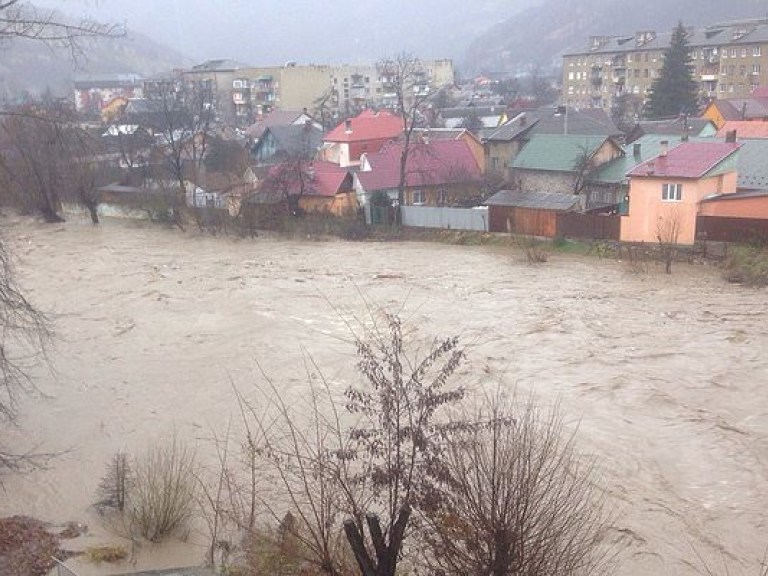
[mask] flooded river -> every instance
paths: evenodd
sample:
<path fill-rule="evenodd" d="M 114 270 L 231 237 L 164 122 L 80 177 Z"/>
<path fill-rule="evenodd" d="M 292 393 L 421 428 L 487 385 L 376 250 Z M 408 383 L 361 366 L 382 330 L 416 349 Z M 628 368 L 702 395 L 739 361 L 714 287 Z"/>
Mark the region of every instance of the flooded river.
<path fill-rule="evenodd" d="M 305 386 L 301 349 L 307 350 L 329 378 L 347 381 L 354 377 L 354 351 L 344 319 L 365 313 L 366 303 L 396 311 L 425 336 L 459 336 L 469 347 L 469 360 L 461 375 L 467 383 L 503 380 L 505 386 L 534 391 L 546 402 L 560 401 L 568 420 L 579 425 L 579 446 L 596 457 L 618 521 L 610 537 L 618 544 L 621 575 L 696 574 L 704 561 L 719 570 L 726 561 L 732 574 L 756 574 L 768 540 L 768 293 L 726 284 L 712 267 L 678 266 L 673 275 L 634 275 L 620 262 L 556 255 L 545 265 L 530 267 L 508 249 L 419 243 L 363 243 L 217 239 L 122 224 L 46 226 L 17 222 L 8 232 L 21 281 L 33 302 L 53 316 L 58 339 L 51 354 L 54 371 L 39 370 L 38 383 L 45 396 L 23 401 L 19 428 L 3 434 L 16 448 L 66 452 L 47 468 L 23 477 L 7 477 L 0 498 L 0 515 L 23 513 L 56 523 L 75 519 L 90 524 L 94 539 L 110 540 L 90 507 L 105 464 L 116 450 L 138 451 L 172 431 L 206 449 L 202 438 L 224 427 L 236 407 L 231 383 L 245 389 L 257 379 L 257 363 L 285 389 Z M 194 534 L 189 543 L 143 551 L 137 566 L 190 564 L 203 557 Z M 82 567 L 83 575 L 105 573 L 105 568 Z"/>

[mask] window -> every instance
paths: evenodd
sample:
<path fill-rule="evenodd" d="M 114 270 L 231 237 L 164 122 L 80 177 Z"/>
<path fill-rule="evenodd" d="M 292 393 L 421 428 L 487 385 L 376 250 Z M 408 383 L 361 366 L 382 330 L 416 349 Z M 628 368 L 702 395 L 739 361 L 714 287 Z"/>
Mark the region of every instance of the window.
<path fill-rule="evenodd" d="M 761 55 L 761 47 L 759 46 L 754 46 L 752 50 L 752 55 L 756 57 L 762 56 Z"/>
<path fill-rule="evenodd" d="M 752 74 L 757 75 L 759 75 L 761 71 L 761 65 L 759 64 L 753 64 L 752 69 Z"/>
<path fill-rule="evenodd" d="M 720 92 L 725 92 L 726 88 L 726 85 L 724 84 L 720 84 L 719 87 Z"/>
<path fill-rule="evenodd" d="M 417 206 L 425 204 L 425 194 L 423 190 L 412 190 L 412 204 Z"/>
<path fill-rule="evenodd" d="M 662 185 L 662 201 L 682 201 L 682 184 L 670 184 L 666 183 Z"/>
<path fill-rule="evenodd" d="M 736 48 L 731 48 L 731 58 L 736 58 Z"/>
<path fill-rule="evenodd" d="M 723 59 L 727 59 L 728 57 L 728 53 L 727 49 L 724 49 L 722 52 L 722 57 Z"/>
<path fill-rule="evenodd" d="M 442 189 L 438 190 L 437 198 L 437 202 L 438 206 L 445 206 L 448 202 L 447 197 L 447 193 L 445 189 Z"/>
<path fill-rule="evenodd" d="M 746 58 L 747 54 L 747 50 L 746 48 L 742 48 L 741 51 L 741 56 L 742 58 Z"/>

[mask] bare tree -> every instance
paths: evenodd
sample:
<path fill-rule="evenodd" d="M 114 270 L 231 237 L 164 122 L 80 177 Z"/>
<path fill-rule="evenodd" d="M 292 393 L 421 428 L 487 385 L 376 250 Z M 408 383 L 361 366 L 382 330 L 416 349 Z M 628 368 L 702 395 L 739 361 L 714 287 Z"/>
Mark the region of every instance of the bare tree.
<path fill-rule="evenodd" d="M 428 509 L 436 505 L 435 483 L 446 474 L 442 459 L 444 438 L 454 429 L 444 418 L 447 410 L 461 402 L 465 394 L 464 388 L 449 385 L 449 381 L 466 356 L 456 336 L 436 341 L 423 356 L 411 358 L 400 320 L 397 316 L 386 315 L 386 331 L 369 334 L 367 338 L 357 338 L 358 369 L 363 377 L 364 386 L 347 389 L 347 410 L 363 419 L 350 430 L 356 453 L 370 456 L 362 469 L 363 477 L 369 480 L 377 507 L 370 507 L 363 518 L 359 513 L 344 523 L 345 532 L 363 576 L 394 576 L 401 556 L 413 509 Z"/>
<path fill-rule="evenodd" d="M 81 41 L 85 39 L 109 36 L 113 37 L 123 35 L 124 31 L 121 27 L 113 24 L 105 24 L 87 20 L 76 22 L 68 22 L 64 20 L 55 11 L 42 9 L 25 0 L 0 0 L 0 41 L 18 39 L 26 39 L 41 42 L 51 46 L 62 46 L 68 48 L 74 57 L 80 56 L 82 49 Z"/>
<path fill-rule="evenodd" d="M 576 448 L 574 434 L 567 432 L 557 408 L 547 410 L 540 408 L 532 397 L 522 402 L 515 398 L 505 399 L 497 392 L 473 412 L 459 414 L 459 422 L 472 421 L 476 425 L 460 429 L 450 438 L 445 455 L 446 476 L 441 486 L 437 508 L 426 510 L 421 538 L 426 545 L 425 563 L 433 570 L 463 576 L 482 574 L 492 576 L 573 576 L 599 573 L 607 559 L 601 543 L 606 518 L 603 493 L 595 486 L 596 473 L 590 460 L 582 456 Z"/>
<path fill-rule="evenodd" d="M 36 389 L 29 372 L 32 363 L 41 356 L 45 356 L 52 334 L 47 317 L 35 308 L 24 295 L 15 280 L 11 261 L 2 238 L 0 238 L 0 424 L 14 423 L 16 421 L 18 401 L 21 395 L 33 393 Z M 36 465 L 44 455 L 25 454 L 20 455 L 7 451 L 5 447 L 0 447 L 0 467 L 19 470 L 29 465 Z"/>
<path fill-rule="evenodd" d="M 388 98 L 387 104 L 398 114 L 402 121 L 403 127 L 403 144 L 399 166 L 398 193 L 398 224 L 401 220 L 400 209 L 404 204 L 404 197 L 406 185 L 408 159 L 411 149 L 413 133 L 417 125 L 423 107 L 431 96 L 428 75 L 421 61 L 413 55 L 406 53 L 402 53 L 393 57 L 383 59 L 377 63 L 377 70 L 384 90 Z"/>
<path fill-rule="evenodd" d="M 682 213 L 675 209 L 670 209 L 664 214 L 658 217 L 656 229 L 657 239 L 659 246 L 659 255 L 661 260 L 664 264 L 666 273 L 671 275 L 672 269 L 672 265 L 677 253 L 677 246 L 682 224 Z"/>
<path fill-rule="evenodd" d="M 126 109 L 129 120 L 147 128 L 153 133 L 156 140 L 155 152 L 161 161 L 160 167 L 152 165 L 152 175 L 155 183 L 164 188 L 167 182 L 177 189 L 173 196 L 173 221 L 181 229 L 185 228 L 184 215 L 188 189 L 193 188 L 203 167 L 215 116 L 213 87 L 209 81 L 187 82 L 180 78 L 172 78 L 156 82 L 149 88 L 145 102 L 140 105 L 145 109 L 136 112 Z"/>

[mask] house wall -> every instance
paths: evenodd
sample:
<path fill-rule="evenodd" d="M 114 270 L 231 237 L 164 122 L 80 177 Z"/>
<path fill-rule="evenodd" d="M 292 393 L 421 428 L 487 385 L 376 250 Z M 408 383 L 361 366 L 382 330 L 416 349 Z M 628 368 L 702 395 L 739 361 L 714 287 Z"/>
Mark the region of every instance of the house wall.
<path fill-rule="evenodd" d="M 482 174 L 486 174 L 485 150 L 483 144 L 470 134 L 465 132 L 458 138 L 466 143 L 473 155 L 480 169 Z"/>
<path fill-rule="evenodd" d="M 575 178 L 574 173 L 551 171 L 516 169 L 512 171 L 513 173 L 513 178 L 517 179 L 521 190 L 537 192 L 552 192 L 566 194 L 574 194 Z"/>
<path fill-rule="evenodd" d="M 768 195 L 763 197 L 741 198 L 734 198 L 726 200 L 713 202 L 702 202 L 699 213 L 702 216 L 709 216 L 754 219 L 763 219 L 768 220 Z"/>
<path fill-rule="evenodd" d="M 511 179 L 511 172 L 510 167 L 516 157 L 519 153 L 521 148 L 521 144 L 518 140 L 508 142 L 487 142 L 485 146 L 485 168 L 488 173 L 493 173 L 502 176 L 507 179 Z"/>
<path fill-rule="evenodd" d="M 709 104 L 701 117 L 708 119 L 713 122 L 718 130 L 725 124 L 726 120 L 719 110 L 717 102 L 712 102 L 714 103 Z"/>
<path fill-rule="evenodd" d="M 448 184 L 440 186 L 426 187 L 412 187 L 406 188 L 404 196 L 404 205 L 409 206 L 452 206 L 462 199 L 470 198 L 479 195 L 479 184 L 475 183 L 462 183 L 460 184 Z M 414 195 L 417 190 L 424 191 L 425 200 L 423 204 L 415 204 L 414 199 Z M 441 204 L 439 201 L 440 191 L 444 191 L 445 195 L 445 202 Z"/>
<path fill-rule="evenodd" d="M 341 217 L 351 216 L 355 214 L 358 208 L 357 199 L 354 192 L 343 192 L 332 197 L 314 196 L 302 196 L 299 200 L 299 207 L 306 212 L 314 212 L 319 213 L 326 212 Z"/>
<path fill-rule="evenodd" d="M 696 217 L 700 207 L 700 203 L 703 198 L 714 193 L 732 193 L 736 191 L 737 172 L 729 172 L 716 176 L 697 180 L 691 179 L 647 177 L 634 177 L 630 179 L 628 215 L 622 216 L 621 233 L 621 240 L 628 242 L 657 242 L 660 233 L 666 235 L 665 231 L 673 222 L 678 228 L 677 243 L 689 245 L 695 243 Z M 664 183 L 682 185 L 682 201 L 662 201 L 662 187 Z"/>

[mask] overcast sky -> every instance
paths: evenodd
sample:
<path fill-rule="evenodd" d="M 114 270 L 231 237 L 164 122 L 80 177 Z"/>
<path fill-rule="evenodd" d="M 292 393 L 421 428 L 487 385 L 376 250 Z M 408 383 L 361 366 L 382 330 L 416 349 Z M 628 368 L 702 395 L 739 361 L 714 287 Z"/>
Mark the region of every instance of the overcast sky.
<path fill-rule="evenodd" d="M 125 23 L 132 29 L 164 43 L 195 60 L 214 58 L 233 58 L 252 64 L 280 64 L 290 60 L 306 63 L 344 62 L 353 63 L 374 61 L 383 56 L 406 50 L 423 57 L 444 57 L 460 58 L 469 42 L 478 34 L 499 20 L 499 6 L 522 5 L 536 0 L 473 0 L 461 4 L 453 0 L 37 0 L 38 4 L 58 9 L 67 14 Z"/>

